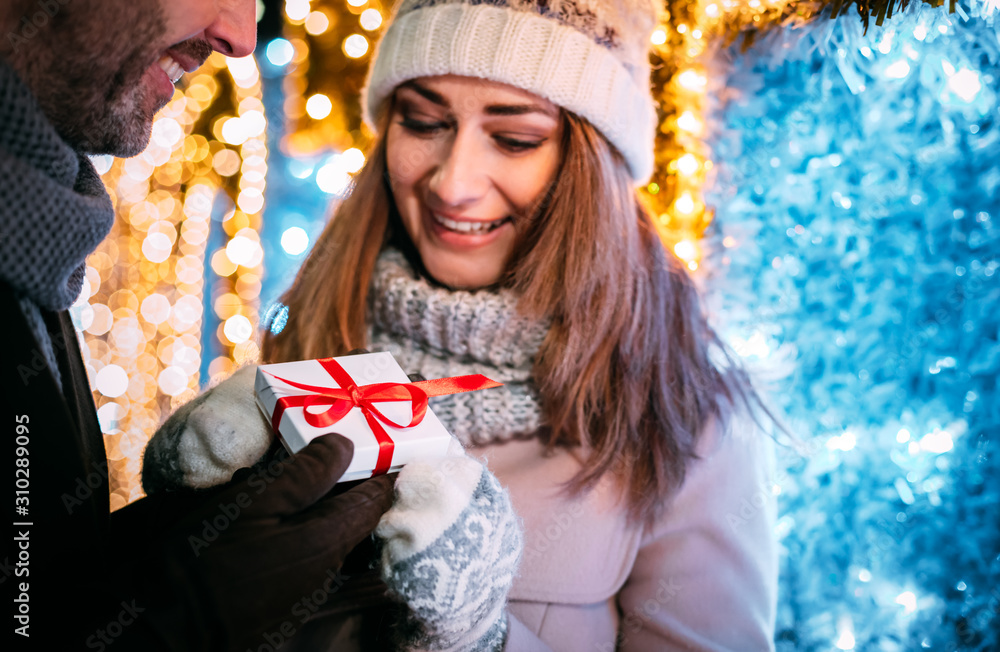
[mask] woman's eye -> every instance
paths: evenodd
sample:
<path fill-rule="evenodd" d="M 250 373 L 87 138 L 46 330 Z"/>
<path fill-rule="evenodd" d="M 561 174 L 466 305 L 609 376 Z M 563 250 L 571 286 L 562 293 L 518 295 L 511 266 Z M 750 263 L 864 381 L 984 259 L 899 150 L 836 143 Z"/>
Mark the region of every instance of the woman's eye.
<path fill-rule="evenodd" d="M 521 152 L 536 149 L 544 143 L 544 139 L 539 141 L 524 141 L 501 136 L 496 136 L 495 139 L 501 146 L 513 152 Z"/>
<path fill-rule="evenodd" d="M 447 123 L 441 122 L 426 122 L 413 119 L 408 117 L 405 117 L 400 120 L 399 124 L 405 128 L 417 134 L 433 134 L 448 127 Z"/>

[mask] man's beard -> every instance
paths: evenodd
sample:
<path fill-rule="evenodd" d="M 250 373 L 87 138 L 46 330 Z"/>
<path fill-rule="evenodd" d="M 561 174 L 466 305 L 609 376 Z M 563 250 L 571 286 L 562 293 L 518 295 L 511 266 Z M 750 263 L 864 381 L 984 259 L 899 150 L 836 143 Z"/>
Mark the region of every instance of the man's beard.
<path fill-rule="evenodd" d="M 145 73 L 167 46 L 165 20 L 158 2 L 133 2 L 118 0 L 95 10 L 88 7 L 73 13 L 68 6 L 56 16 L 47 30 L 12 56 L 11 61 L 33 92 L 46 116 L 67 143 L 83 153 L 130 156 L 140 153 L 148 144 L 154 112 L 159 108 L 142 80 Z"/>
<path fill-rule="evenodd" d="M 66 128 L 63 135 L 77 150 L 92 154 L 110 154 L 120 157 L 134 156 L 142 152 L 148 144 L 155 112 L 159 107 L 153 105 L 154 100 L 149 97 L 149 89 L 141 83 L 143 76 L 141 70 L 138 75 L 121 75 L 110 88 L 111 92 L 107 97 L 92 93 L 83 96 L 74 114 L 60 121 Z"/>

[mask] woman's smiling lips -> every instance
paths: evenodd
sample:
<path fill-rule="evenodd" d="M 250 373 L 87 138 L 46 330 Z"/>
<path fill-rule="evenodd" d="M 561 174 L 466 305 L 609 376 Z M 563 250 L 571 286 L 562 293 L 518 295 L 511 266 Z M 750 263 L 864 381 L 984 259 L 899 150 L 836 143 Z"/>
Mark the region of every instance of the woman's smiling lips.
<path fill-rule="evenodd" d="M 462 248 L 474 248 L 488 244 L 499 238 L 507 228 L 513 228 L 509 217 L 505 217 L 494 220 L 472 219 L 428 210 L 424 210 L 425 221 L 436 238 L 449 245 Z"/>

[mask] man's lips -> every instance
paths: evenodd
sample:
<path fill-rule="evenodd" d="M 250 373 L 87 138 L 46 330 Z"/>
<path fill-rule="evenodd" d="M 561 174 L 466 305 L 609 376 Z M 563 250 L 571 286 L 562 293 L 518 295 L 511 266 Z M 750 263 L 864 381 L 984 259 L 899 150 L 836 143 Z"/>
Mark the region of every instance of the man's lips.
<path fill-rule="evenodd" d="M 167 49 L 154 64 L 150 66 L 154 73 L 159 78 L 158 85 L 162 86 L 161 93 L 166 99 L 173 95 L 175 83 L 186 73 L 192 72 L 200 67 L 204 61 L 203 57 L 192 54 L 187 50 L 210 50 L 206 43 L 202 48 L 200 43 L 187 41 Z"/>
<path fill-rule="evenodd" d="M 205 58 L 201 58 L 195 57 L 183 51 L 177 47 L 172 47 L 167 50 L 165 54 L 170 57 L 180 65 L 184 72 L 189 73 L 198 69 L 204 62 Z"/>

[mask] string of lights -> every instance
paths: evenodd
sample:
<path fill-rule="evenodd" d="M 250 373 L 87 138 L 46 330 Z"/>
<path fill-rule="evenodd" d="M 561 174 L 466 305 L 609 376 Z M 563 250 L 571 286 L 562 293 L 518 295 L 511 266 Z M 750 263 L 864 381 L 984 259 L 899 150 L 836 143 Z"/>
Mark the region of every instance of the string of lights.
<path fill-rule="evenodd" d="M 363 153 L 371 141 L 372 135 L 362 119 L 360 96 L 372 51 L 384 19 L 382 6 L 376 1 L 356 0 L 311 3 L 307 0 L 285 0 L 285 38 L 268 45 L 267 56 L 274 65 L 288 64 L 283 82 L 287 131 L 282 147 L 288 155 L 301 157 L 332 150 L 336 153 L 317 172 L 316 182 L 322 191 L 333 195 L 342 195 L 349 185 L 353 174 L 362 168 L 365 160 Z"/>
<path fill-rule="evenodd" d="M 210 375 L 230 372 L 234 364 L 254 352 L 247 346 L 257 320 L 256 300 L 260 290 L 262 251 L 255 233 L 260 223 L 266 168 L 265 122 L 257 66 L 252 58 L 229 60 L 215 54 L 155 119 L 150 145 L 140 156 L 122 161 L 100 156 L 95 162 L 114 202 L 117 218 L 109 238 L 88 259 L 84 288 L 71 313 L 82 335 L 82 350 L 108 452 L 112 510 L 143 496 L 140 483 L 141 455 L 149 437 L 170 410 L 196 392 L 203 355 L 204 306 L 206 290 L 221 324 L 217 337 L 221 354 L 208 365 Z M 214 253 L 207 250 L 219 219 L 227 242 Z M 216 277 L 213 282 L 205 267 L 207 260 Z"/>
<path fill-rule="evenodd" d="M 707 12 L 717 9 L 717 4 L 695 3 L 674 3 L 663 13 L 663 22 L 652 35 L 654 93 L 660 108 L 660 121 L 655 152 L 656 168 L 652 181 L 644 188 L 643 196 L 658 220 L 664 242 L 693 271 L 697 270 L 700 254 L 697 243 L 712 219 L 712 211 L 705 206 L 703 190 L 713 165 L 705 141 L 708 79 L 703 59 L 708 54 L 708 38 L 704 28 Z"/>

